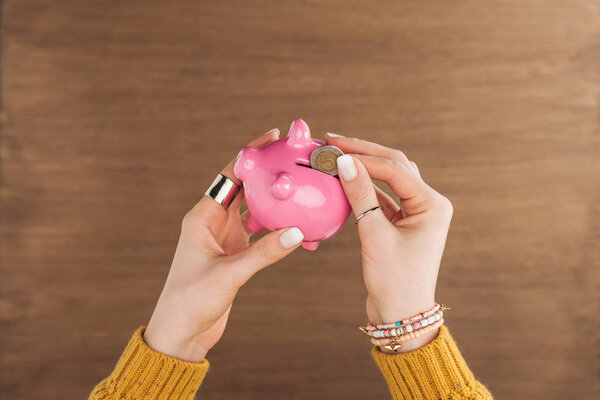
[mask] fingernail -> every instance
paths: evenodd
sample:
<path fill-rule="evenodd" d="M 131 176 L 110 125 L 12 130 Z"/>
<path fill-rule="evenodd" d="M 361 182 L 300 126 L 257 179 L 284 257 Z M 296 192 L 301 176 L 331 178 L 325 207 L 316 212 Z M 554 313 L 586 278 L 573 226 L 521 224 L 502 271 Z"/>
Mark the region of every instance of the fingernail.
<path fill-rule="evenodd" d="M 353 159 L 350 155 L 345 154 L 337 158 L 337 165 L 338 171 L 340 175 L 344 181 L 350 181 L 357 177 L 357 170 L 356 165 Z"/>
<path fill-rule="evenodd" d="M 280 243 L 282 247 L 286 248 L 290 248 L 298 244 L 303 241 L 304 236 L 300 230 L 300 229 L 296 227 L 292 227 L 283 232 L 280 237 Z"/>
<path fill-rule="evenodd" d="M 346 137 L 342 135 L 329 132 L 328 133 L 327 131 L 326 136 L 331 137 Z"/>
<path fill-rule="evenodd" d="M 265 133 L 264 135 L 268 135 L 274 133 L 272 132 L 276 132 L 276 137 L 279 138 L 280 136 L 280 132 L 278 128 L 273 128 L 275 129 L 272 129 Z"/>

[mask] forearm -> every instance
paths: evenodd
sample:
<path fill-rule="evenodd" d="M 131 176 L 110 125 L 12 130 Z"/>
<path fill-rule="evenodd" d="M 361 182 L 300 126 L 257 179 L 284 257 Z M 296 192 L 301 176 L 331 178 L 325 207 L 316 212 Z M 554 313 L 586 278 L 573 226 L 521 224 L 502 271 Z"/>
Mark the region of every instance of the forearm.
<path fill-rule="evenodd" d="M 185 362 L 158 352 L 147 346 L 142 337 L 144 328 L 140 328 L 135 332 L 112 373 L 95 387 L 90 395 L 88 400 L 134 399 L 161 400 L 165 399 L 184 400 L 193 399 L 209 368 L 208 360 L 200 363 Z"/>
<path fill-rule="evenodd" d="M 372 354 L 388 384 L 393 400 L 410 399 L 480 399 L 491 400 L 492 396 L 482 383 L 477 381 L 465 361 L 446 327 L 442 326 L 437 337 L 428 344 L 414 351 L 396 354 L 384 354 L 377 347 L 373 347 Z"/>

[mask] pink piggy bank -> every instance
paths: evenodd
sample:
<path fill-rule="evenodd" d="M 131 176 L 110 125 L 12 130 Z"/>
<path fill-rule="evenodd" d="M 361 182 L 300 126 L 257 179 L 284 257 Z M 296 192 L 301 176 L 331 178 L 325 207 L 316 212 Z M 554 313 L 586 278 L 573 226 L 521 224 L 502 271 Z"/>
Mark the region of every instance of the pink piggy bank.
<path fill-rule="evenodd" d="M 249 209 L 248 226 L 252 232 L 259 232 L 265 229 L 275 230 L 287 227 L 298 227 L 304 235 L 303 247 L 309 250 L 315 250 L 318 246 L 319 242 L 332 236 L 339 231 L 347 219 L 351 209 L 339 179 L 310 167 L 310 156 L 312 151 L 325 143 L 320 140 L 311 138 L 309 127 L 303 120 L 299 119 L 292 122 L 288 136 L 260 148 L 245 147 L 238 155 L 233 172 L 243 183 L 245 200 Z"/>

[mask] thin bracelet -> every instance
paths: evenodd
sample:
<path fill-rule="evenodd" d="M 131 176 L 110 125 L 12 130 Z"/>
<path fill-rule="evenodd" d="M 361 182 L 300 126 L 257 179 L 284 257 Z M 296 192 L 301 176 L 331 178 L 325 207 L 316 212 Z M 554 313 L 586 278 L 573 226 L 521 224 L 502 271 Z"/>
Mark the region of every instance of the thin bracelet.
<path fill-rule="evenodd" d="M 364 332 L 366 335 L 371 336 L 376 338 L 380 338 L 394 336 L 399 336 L 405 333 L 409 333 L 417 330 L 421 328 L 432 324 L 440 320 L 443 316 L 443 311 L 438 310 L 435 314 L 431 315 L 411 324 L 404 325 L 393 329 L 371 330 Z"/>
<path fill-rule="evenodd" d="M 420 320 L 431 315 L 437 311 L 442 307 L 440 304 L 435 303 L 432 308 L 424 312 L 417 314 L 413 316 L 393 323 L 375 324 L 368 323 L 367 328 L 369 330 L 383 329 L 387 329 L 405 325 L 411 323 L 415 321 Z"/>
<path fill-rule="evenodd" d="M 402 343 L 415 338 L 419 337 L 425 333 L 429 332 L 438 328 L 445 322 L 443 318 L 433 324 L 421 329 L 405 334 L 399 336 L 382 338 L 371 338 L 371 343 L 375 345 L 381 346 L 388 345 L 391 343 Z"/>
<path fill-rule="evenodd" d="M 434 314 L 439 310 L 443 310 L 441 311 L 451 309 L 442 304 L 435 303 L 432 308 L 424 312 L 420 313 L 408 318 L 392 323 L 374 324 L 370 323 L 365 327 L 358 327 L 362 331 L 372 331 L 377 330 L 394 328 L 402 326 L 407 325 L 416 321 L 419 321 L 430 316 Z"/>
<path fill-rule="evenodd" d="M 374 345 L 382 347 L 387 350 L 389 350 L 393 353 L 397 353 L 402 346 L 402 342 L 403 343 L 409 340 L 417 338 L 423 334 L 424 334 L 439 328 L 444 322 L 443 318 L 433 324 L 419 330 L 418 331 L 414 331 L 408 334 L 387 339 L 382 339 L 372 338 L 370 342 Z"/>
<path fill-rule="evenodd" d="M 397 353 L 404 342 L 418 337 L 439 328 L 444 322 L 444 311 L 451 309 L 442 304 L 435 303 L 433 307 L 426 311 L 405 319 L 391 323 L 373 324 L 369 322 L 366 327 L 359 327 L 359 330 L 364 334 L 371 337 L 371 343 L 380 347 L 380 351 L 389 350 L 393 353 Z"/>

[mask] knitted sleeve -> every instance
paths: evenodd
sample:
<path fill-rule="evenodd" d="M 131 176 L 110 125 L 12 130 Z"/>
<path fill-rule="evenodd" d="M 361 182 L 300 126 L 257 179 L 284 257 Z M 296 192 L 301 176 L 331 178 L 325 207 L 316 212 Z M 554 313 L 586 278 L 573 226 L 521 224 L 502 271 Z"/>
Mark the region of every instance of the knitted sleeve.
<path fill-rule="evenodd" d="M 160 400 L 166 399 L 183 400 L 192 400 L 209 368 L 209 364 L 206 359 L 200 363 L 185 362 L 163 354 L 156 351 L 147 346 L 142 337 L 145 328 L 139 328 L 134 334 L 110 376 L 105 379 L 97 385 L 89 396 L 89 400 L 137 399 Z"/>
<path fill-rule="evenodd" d="M 373 347 L 372 356 L 386 379 L 393 400 L 408 399 L 439 399 L 443 400 L 474 399 L 492 400 L 492 396 L 485 386 L 476 380 L 459 351 L 447 328 L 442 326 L 436 339 L 427 345 L 412 352 L 395 354 L 387 354 L 380 351 L 378 347 Z"/>
<path fill-rule="evenodd" d="M 372 355 L 387 381 L 393 399 L 440 399 L 444 400 L 473 399 L 491 400 L 492 396 L 484 386 L 476 380 L 466 364 L 446 327 L 441 326 L 439 336 L 426 346 L 412 352 L 392 355 L 380 352 L 377 346 L 373 348 Z M 89 396 L 89 400 L 138 399 L 160 400 L 165 399 L 192 400 L 209 368 L 209 363 L 205 360 L 200 363 L 185 362 L 150 349 L 145 343 L 142 337 L 144 328 L 140 328 L 134 334 L 110 376 L 98 384 Z"/>

